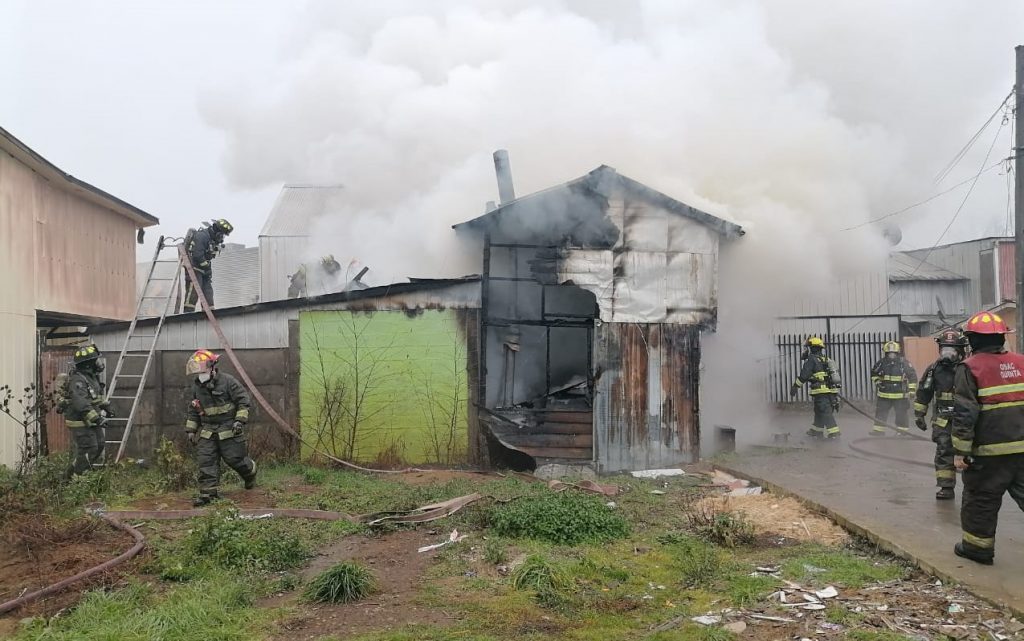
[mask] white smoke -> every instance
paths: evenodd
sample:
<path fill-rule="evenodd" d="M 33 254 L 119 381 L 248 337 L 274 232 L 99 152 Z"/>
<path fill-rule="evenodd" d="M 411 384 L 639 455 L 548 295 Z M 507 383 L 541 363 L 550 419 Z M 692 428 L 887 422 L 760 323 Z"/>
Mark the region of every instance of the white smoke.
<path fill-rule="evenodd" d="M 677 199 L 742 224 L 748 232 L 722 261 L 720 334 L 706 343 L 705 422 L 742 422 L 760 407 L 759 357 L 764 355 L 767 319 L 790 310 L 795 299 L 824 295 L 838 278 L 876 269 L 889 249 L 872 227 L 836 232 L 938 191 L 931 179 L 1009 90 L 1013 39 L 1024 18 L 1023 5 L 1006 0 L 981 4 L 928 0 L 833 2 L 806 0 L 645 0 L 633 3 L 594 0 L 392 1 L 369 3 L 311 2 L 298 22 L 280 65 L 260 77 L 210 90 L 200 102 L 203 115 L 226 134 L 225 170 L 235 186 L 256 187 L 278 182 L 345 184 L 349 211 L 317 223 L 310 259 L 332 252 L 343 265 L 355 257 L 370 267 L 377 283 L 411 276 L 452 276 L 479 271 L 479 252 L 459 245 L 450 225 L 482 214 L 484 202 L 497 199 L 490 151 L 508 148 L 518 195 L 566 181 L 604 163 Z M 995 188 L 976 192 L 989 210 L 964 217 L 951 233 L 962 237 L 1002 219 L 1003 192 Z M 916 245 L 932 244 L 951 212 L 950 200 L 941 200 L 903 216 L 902 224 L 925 217 Z M 964 161 L 972 174 L 981 158 L 973 154 Z"/>

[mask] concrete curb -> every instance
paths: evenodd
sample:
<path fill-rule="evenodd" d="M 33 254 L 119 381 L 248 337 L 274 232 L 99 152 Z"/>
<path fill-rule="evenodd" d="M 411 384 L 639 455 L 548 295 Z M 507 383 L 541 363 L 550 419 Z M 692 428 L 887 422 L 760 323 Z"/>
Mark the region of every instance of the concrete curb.
<path fill-rule="evenodd" d="M 996 607 L 1009 611 L 1019 620 L 1024 618 L 1024 610 L 1012 606 L 989 594 L 982 588 L 966 583 L 929 563 L 909 551 L 832 509 L 800 495 L 786 488 L 723 464 L 715 463 L 712 466 L 737 478 L 746 480 L 761 486 L 774 494 L 794 498 L 811 510 L 828 517 L 848 531 L 885 551 L 909 562 L 921 570 L 940 579 L 943 583 L 958 585 L 983 600 Z"/>

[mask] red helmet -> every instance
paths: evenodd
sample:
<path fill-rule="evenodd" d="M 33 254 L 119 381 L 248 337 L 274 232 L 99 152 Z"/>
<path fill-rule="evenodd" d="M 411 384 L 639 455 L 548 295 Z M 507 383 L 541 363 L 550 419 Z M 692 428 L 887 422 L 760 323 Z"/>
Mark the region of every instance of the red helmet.
<path fill-rule="evenodd" d="M 191 376 L 212 371 L 216 366 L 219 359 L 218 355 L 206 349 L 200 349 L 193 353 L 189 358 L 186 364 L 186 375 Z"/>
<path fill-rule="evenodd" d="M 976 314 L 969 319 L 964 328 L 964 333 L 985 334 L 1005 334 L 1011 331 L 1001 317 L 997 314 L 990 312 L 984 311 Z"/>

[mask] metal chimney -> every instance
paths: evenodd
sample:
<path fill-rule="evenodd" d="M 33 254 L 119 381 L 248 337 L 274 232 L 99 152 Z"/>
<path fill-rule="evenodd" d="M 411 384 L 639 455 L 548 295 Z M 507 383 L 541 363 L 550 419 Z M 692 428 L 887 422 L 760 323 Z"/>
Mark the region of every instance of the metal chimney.
<path fill-rule="evenodd" d="M 508 153 L 507 150 L 499 149 L 493 153 L 494 162 L 498 186 L 500 204 L 504 205 L 515 199 L 515 195 Z"/>

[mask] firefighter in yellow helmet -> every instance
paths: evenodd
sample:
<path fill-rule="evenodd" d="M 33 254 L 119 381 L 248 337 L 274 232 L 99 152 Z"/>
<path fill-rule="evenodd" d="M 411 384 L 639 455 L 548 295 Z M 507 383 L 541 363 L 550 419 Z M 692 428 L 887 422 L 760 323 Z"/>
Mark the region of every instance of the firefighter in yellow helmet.
<path fill-rule="evenodd" d="M 197 461 L 199 469 L 199 493 L 193 504 L 199 507 L 218 497 L 221 459 L 241 476 L 247 490 L 255 486 L 256 464 L 248 455 L 246 440 L 246 426 L 249 418 L 250 400 L 248 392 L 232 375 L 220 372 L 217 365 L 219 357 L 209 350 L 199 349 L 189 358 L 186 365 L 186 375 L 192 378 L 192 398 L 189 404 L 185 429 L 190 443 L 197 447 Z"/>
<path fill-rule="evenodd" d="M 871 372 L 871 378 L 876 391 L 876 403 L 875 422 L 871 432 L 873 436 L 883 435 L 886 431 L 885 424 L 891 411 L 894 415 L 896 426 L 901 433 L 909 432 L 909 418 L 910 400 L 916 395 L 918 379 L 913 366 L 902 356 L 900 345 L 897 341 L 888 341 L 882 345 L 883 357 L 873 365 Z"/>
<path fill-rule="evenodd" d="M 66 473 L 67 477 L 84 474 L 103 459 L 105 447 L 105 427 L 108 417 L 114 417 L 109 402 L 104 399 L 104 387 L 98 376 L 104 370 L 103 355 L 95 345 L 90 344 L 77 349 L 74 354 L 74 365 L 65 382 L 66 397 L 61 403 L 66 425 L 70 430 L 74 447 L 73 463 Z"/>
<path fill-rule="evenodd" d="M 819 337 L 811 336 L 805 343 L 805 351 L 802 357 L 803 363 L 799 374 L 791 389 L 791 396 L 795 397 L 806 384 L 813 403 L 814 413 L 812 426 L 806 434 L 816 438 L 839 438 L 840 432 L 834 413 L 838 406 L 838 393 L 841 386 L 840 376 L 835 362 L 825 354 L 825 341 Z"/>

